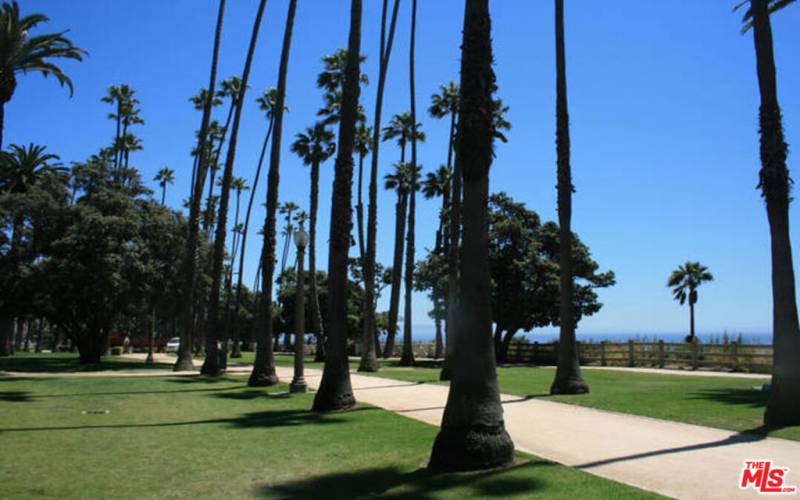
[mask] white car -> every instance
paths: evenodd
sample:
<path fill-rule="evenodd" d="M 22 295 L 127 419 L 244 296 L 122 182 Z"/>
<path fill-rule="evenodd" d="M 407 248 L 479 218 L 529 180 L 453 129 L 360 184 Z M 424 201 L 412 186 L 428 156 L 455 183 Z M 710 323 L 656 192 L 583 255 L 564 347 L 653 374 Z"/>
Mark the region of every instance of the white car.
<path fill-rule="evenodd" d="M 168 353 L 177 353 L 180 346 L 180 338 L 178 337 L 172 337 L 174 338 L 170 338 L 165 347 L 165 352 Z"/>

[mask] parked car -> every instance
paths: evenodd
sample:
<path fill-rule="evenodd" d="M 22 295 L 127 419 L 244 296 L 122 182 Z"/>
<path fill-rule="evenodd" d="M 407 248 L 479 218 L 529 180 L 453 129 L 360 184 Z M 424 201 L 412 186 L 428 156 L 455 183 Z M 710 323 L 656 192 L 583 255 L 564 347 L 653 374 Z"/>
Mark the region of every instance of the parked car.
<path fill-rule="evenodd" d="M 174 338 L 170 338 L 166 345 L 165 350 L 166 353 L 177 353 L 180 345 L 180 338 L 178 337 L 172 337 Z"/>

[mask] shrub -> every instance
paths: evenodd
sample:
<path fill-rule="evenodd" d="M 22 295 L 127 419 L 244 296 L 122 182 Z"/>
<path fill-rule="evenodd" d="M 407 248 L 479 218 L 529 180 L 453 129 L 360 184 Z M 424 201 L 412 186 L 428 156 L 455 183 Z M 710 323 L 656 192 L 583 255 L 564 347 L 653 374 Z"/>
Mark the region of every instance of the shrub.
<path fill-rule="evenodd" d="M 111 355 L 118 356 L 122 354 L 123 352 L 123 347 L 117 346 L 113 347 L 110 349 Z"/>

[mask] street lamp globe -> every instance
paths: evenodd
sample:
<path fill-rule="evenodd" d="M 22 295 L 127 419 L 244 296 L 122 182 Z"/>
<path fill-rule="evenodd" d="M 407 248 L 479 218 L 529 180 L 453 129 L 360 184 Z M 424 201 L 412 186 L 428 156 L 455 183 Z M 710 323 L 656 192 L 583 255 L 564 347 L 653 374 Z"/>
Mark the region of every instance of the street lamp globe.
<path fill-rule="evenodd" d="M 294 242 L 298 248 L 306 248 L 308 241 L 308 235 L 302 227 L 294 232 Z"/>

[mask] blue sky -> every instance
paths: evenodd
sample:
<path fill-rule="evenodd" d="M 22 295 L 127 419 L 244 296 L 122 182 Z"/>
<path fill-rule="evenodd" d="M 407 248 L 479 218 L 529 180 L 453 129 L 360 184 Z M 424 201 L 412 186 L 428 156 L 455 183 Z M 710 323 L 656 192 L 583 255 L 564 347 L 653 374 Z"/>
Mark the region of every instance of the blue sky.
<path fill-rule="evenodd" d="M 697 315 L 700 332 L 765 332 L 772 328 L 768 228 L 763 204 L 755 188 L 758 166 L 757 118 L 758 98 L 752 37 L 739 35 L 740 15 L 731 13 L 734 0 L 677 0 L 671 4 L 626 0 L 619 2 L 566 2 L 566 38 L 573 169 L 575 186 L 573 226 L 603 268 L 616 271 L 618 285 L 601 293 L 604 310 L 579 324 L 582 332 L 676 332 L 685 330 L 688 313 L 673 302 L 664 282 L 672 269 L 686 260 L 699 260 L 713 271 L 717 281 L 701 289 Z M 130 157 L 148 182 L 163 165 L 175 169 L 177 180 L 168 190 L 167 202 L 176 207 L 188 195 L 193 134 L 201 119 L 187 99 L 206 83 L 217 3 L 210 0 L 77 0 L 22 0 L 22 13 L 41 12 L 51 17 L 47 32 L 68 29 L 75 43 L 91 52 L 85 62 L 63 64 L 76 85 L 73 99 L 53 80 L 34 75 L 22 76 L 13 101 L 6 106 L 5 143 L 42 143 L 66 162 L 81 161 L 111 141 L 114 125 L 106 117 L 110 106 L 99 102 L 109 84 L 128 83 L 137 90 L 146 124 L 134 130 L 146 148 Z M 491 190 L 505 191 L 537 211 L 545 219 L 555 219 L 554 58 L 552 1 L 497 0 L 491 2 L 498 94 L 510 107 L 509 144 L 499 144 L 491 175 Z M 281 171 L 281 199 L 308 205 L 308 170 L 288 149 L 294 134 L 313 124 L 322 100 L 314 82 L 322 56 L 346 45 L 350 4 L 345 0 L 299 0 L 290 64 Z M 419 160 L 428 171 L 446 160 L 447 124 L 422 115 L 439 84 L 458 79 L 462 1 L 420 0 L 418 8 L 416 82 L 418 112 L 429 140 L 419 149 Z M 275 85 L 287 0 L 270 0 L 266 8 L 239 138 L 235 175 L 252 178 L 266 124 L 252 100 L 264 89 Z M 792 52 L 800 43 L 800 7 L 792 6 L 773 19 L 775 50 L 787 143 L 800 144 L 800 68 Z M 224 78 L 241 72 L 257 1 L 231 0 L 226 11 L 219 75 Z M 408 45 L 410 2 L 404 0 L 386 90 L 384 119 L 408 109 Z M 380 1 L 365 0 L 362 51 L 368 58 L 364 70 L 373 80 L 362 94 L 362 102 L 371 111 L 376 84 Z M 390 263 L 393 243 L 393 195 L 380 193 L 378 260 Z M 332 161 L 322 168 L 318 262 L 326 264 Z M 439 202 L 419 201 L 418 254 L 433 244 Z M 427 298 L 415 295 L 413 324 L 429 324 Z M 246 274 L 252 277 L 261 238 L 250 236 Z M 390 142 L 381 148 L 381 174 L 400 154 Z M 798 207 L 792 205 L 792 238 L 798 242 Z M 257 200 L 265 198 L 263 178 Z M 254 220 L 264 220 L 260 206 Z"/>

